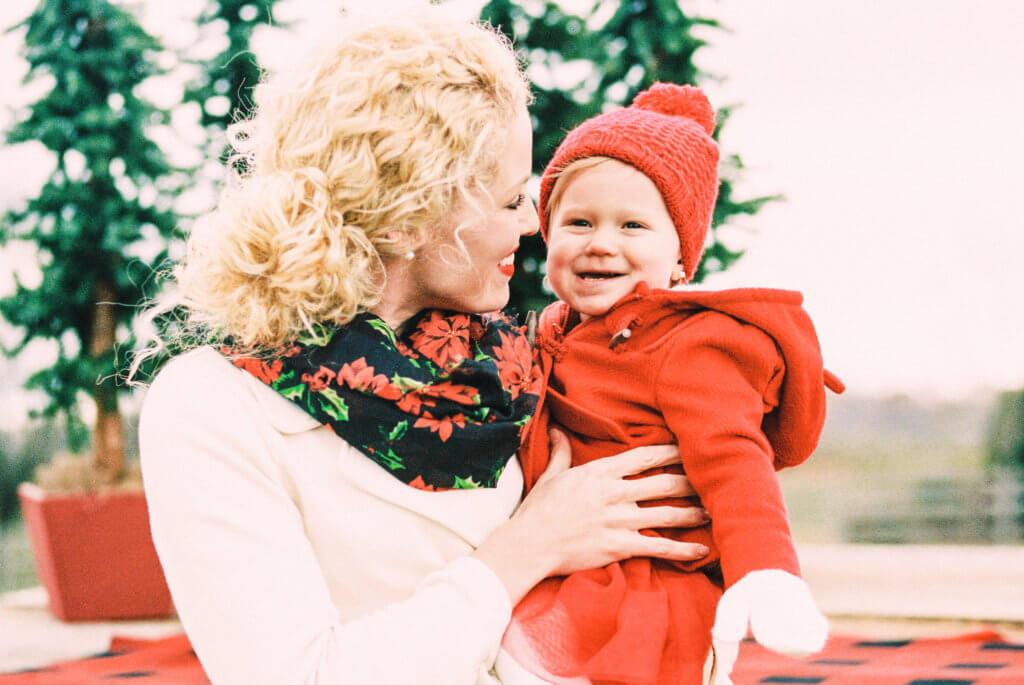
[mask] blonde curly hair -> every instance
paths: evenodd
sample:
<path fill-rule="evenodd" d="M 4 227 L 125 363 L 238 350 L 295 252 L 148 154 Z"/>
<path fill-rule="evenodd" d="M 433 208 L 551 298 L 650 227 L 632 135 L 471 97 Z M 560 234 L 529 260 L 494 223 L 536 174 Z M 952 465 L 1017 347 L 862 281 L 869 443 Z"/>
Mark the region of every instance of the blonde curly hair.
<path fill-rule="evenodd" d="M 420 16 L 413 21 L 392 22 L 353 32 L 324 49 L 299 68 L 265 78 L 254 91 L 255 115 L 230 127 L 228 136 L 245 172 L 234 176 L 223 191 L 216 208 L 198 222 L 188 241 L 185 258 L 173 269 L 174 291 L 156 308 L 166 312 L 176 305 L 188 311 L 177 336 L 202 343 L 223 337 L 244 348 L 277 348 L 320 322 L 345 322 L 378 302 L 385 282 L 382 260 L 437 238 L 429 234 L 452 210 L 454 201 L 485 185 L 496 174 L 498 146 L 494 144 L 530 97 L 528 83 L 508 40 L 486 24 Z"/>

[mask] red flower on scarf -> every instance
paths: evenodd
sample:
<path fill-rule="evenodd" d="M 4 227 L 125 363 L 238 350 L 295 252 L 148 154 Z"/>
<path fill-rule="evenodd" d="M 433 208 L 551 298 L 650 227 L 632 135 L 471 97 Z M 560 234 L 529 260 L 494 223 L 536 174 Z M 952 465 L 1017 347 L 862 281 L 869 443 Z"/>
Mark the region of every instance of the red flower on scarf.
<path fill-rule="evenodd" d="M 534 372 L 533 357 L 532 350 L 525 336 L 515 336 L 499 330 L 499 336 L 503 344 L 494 348 L 494 356 L 501 382 L 510 393 L 513 400 L 517 398 L 523 389 L 529 391 L 531 383 L 540 376 Z"/>
<path fill-rule="evenodd" d="M 350 364 L 343 364 L 338 375 L 342 382 L 350 388 L 363 391 L 368 390 L 385 399 L 392 400 L 399 399 L 402 395 L 400 390 L 389 382 L 385 375 L 375 373 L 375 369 L 366 363 L 365 357 L 361 357 Z"/>
<path fill-rule="evenodd" d="M 435 310 L 430 313 L 428 317 L 420 321 L 416 329 L 410 336 L 413 348 L 442 368 L 446 369 L 458 363 L 470 355 L 469 337 L 470 329 L 470 317 L 466 315 L 454 315 L 446 316 Z"/>
<path fill-rule="evenodd" d="M 436 486 L 426 484 L 423 480 L 422 476 L 417 476 L 416 478 L 408 483 L 410 486 L 422 490 L 429 491 L 433 492 L 437 490 Z"/>
<path fill-rule="evenodd" d="M 413 393 L 426 397 L 433 397 L 441 399 L 446 399 L 459 404 L 468 405 L 474 405 L 479 403 L 479 391 L 475 388 L 469 386 L 447 382 L 443 382 L 417 389 Z"/>
<path fill-rule="evenodd" d="M 269 384 L 277 380 L 280 376 L 283 369 L 283 362 L 279 359 L 275 359 L 268 362 L 250 357 L 238 357 L 231 360 L 235 366 L 248 372 L 263 382 Z"/>
<path fill-rule="evenodd" d="M 315 374 L 304 373 L 301 378 L 302 382 L 306 383 L 312 391 L 319 392 L 327 388 L 330 383 L 334 381 L 336 376 L 335 372 L 325 367 L 321 366 Z"/>
<path fill-rule="evenodd" d="M 447 441 L 456 426 L 460 428 L 464 427 L 466 422 L 464 415 L 460 414 L 445 416 L 440 419 L 435 419 L 428 413 L 424 413 L 424 415 L 417 420 L 413 427 L 428 427 L 432 432 L 436 432 L 442 442 Z"/>
<path fill-rule="evenodd" d="M 428 397 L 424 397 L 415 391 L 412 391 L 400 397 L 395 405 L 404 412 L 414 415 L 419 415 L 422 411 L 423 406 L 431 407 L 436 406 L 436 402 Z"/>

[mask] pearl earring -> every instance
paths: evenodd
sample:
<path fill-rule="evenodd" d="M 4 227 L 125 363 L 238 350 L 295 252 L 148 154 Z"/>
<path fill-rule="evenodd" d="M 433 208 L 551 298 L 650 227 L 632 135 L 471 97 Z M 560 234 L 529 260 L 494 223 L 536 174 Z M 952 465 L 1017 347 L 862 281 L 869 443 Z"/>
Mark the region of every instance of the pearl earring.
<path fill-rule="evenodd" d="M 409 251 L 405 253 L 404 258 L 409 261 L 411 261 L 415 258 L 416 254 L 414 250 L 409 250 Z"/>

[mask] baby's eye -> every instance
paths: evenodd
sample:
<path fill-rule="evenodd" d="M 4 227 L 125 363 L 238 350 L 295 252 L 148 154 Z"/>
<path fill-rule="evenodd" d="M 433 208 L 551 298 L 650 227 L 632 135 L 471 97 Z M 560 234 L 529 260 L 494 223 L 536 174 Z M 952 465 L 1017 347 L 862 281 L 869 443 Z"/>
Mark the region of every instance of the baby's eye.
<path fill-rule="evenodd" d="M 520 193 L 510 204 L 506 205 L 506 209 L 512 210 L 516 210 L 520 208 L 523 204 L 525 202 L 526 196 L 524 193 Z"/>
<path fill-rule="evenodd" d="M 566 225 L 584 227 L 588 227 L 591 225 L 590 222 L 584 219 L 572 219 L 568 221 L 567 220 Z"/>
<path fill-rule="evenodd" d="M 645 229 L 646 227 L 645 225 L 639 222 L 633 221 L 628 221 L 623 224 L 623 228 L 636 229 Z"/>

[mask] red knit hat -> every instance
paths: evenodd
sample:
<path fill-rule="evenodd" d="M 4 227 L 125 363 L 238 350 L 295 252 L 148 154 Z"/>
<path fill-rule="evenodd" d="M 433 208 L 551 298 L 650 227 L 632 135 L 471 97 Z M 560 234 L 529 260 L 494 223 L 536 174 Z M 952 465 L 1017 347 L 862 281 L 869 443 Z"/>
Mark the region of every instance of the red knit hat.
<path fill-rule="evenodd" d="M 592 117 L 571 131 L 556 150 L 541 179 L 540 198 L 540 230 L 546 241 L 548 234 L 548 201 L 558 175 L 570 163 L 586 157 L 605 156 L 627 163 L 648 176 L 659 190 L 679 236 L 683 265 L 687 281 L 692 278 L 700 261 L 718 192 L 718 146 L 712 135 L 714 128 L 714 112 L 705 94 L 695 87 L 656 82 L 650 89 L 638 94 L 630 106 Z"/>

